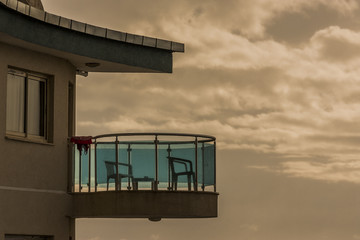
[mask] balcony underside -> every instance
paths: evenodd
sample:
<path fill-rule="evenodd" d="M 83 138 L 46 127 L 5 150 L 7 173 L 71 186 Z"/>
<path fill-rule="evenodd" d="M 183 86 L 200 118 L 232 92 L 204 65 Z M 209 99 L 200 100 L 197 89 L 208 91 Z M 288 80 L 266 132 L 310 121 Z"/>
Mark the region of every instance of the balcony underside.
<path fill-rule="evenodd" d="M 159 191 L 106 191 L 108 192 L 73 193 L 74 209 L 72 217 L 77 218 L 147 218 L 151 219 L 170 218 L 206 218 L 217 217 L 218 207 L 218 194 L 213 192 Z"/>

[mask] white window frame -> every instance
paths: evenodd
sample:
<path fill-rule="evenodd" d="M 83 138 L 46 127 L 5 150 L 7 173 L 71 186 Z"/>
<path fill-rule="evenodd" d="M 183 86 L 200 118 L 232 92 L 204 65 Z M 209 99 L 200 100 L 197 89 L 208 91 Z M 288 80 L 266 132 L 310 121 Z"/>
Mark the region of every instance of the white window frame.
<path fill-rule="evenodd" d="M 25 84 L 24 97 L 24 107 L 23 111 L 24 117 L 24 121 L 23 125 L 24 129 L 22 132 L 8 130 L 8 124 L 6 120 L 6 136 L 11 137 L 21 138 L 27 140 L 39 142 L 48 142 L 49 138 L 48 139 L 49 127 L 48 117 L 49 95 L 48 97 L 49 89 L 49 77 L 43 74 L 35 73 L 28 71 L 8 67 L 7 82 L 10 81 L 9 76 L 10 74 L 22 77 L 24 77 Z M 43 103 L 42 108 L 40 106 L 40 115 L 39 124 L 40 134 L 38 135 L 30 134 L 29 128 L 30 122 L 29 115 L 30 117 L 31 110 L 29 106 L 29 81 L 37 81 L 41 82 L 45 84 L 45 86 L 41 92 L 40 92 Z M 8 115 L 8 108 L 6 112 Z"/>

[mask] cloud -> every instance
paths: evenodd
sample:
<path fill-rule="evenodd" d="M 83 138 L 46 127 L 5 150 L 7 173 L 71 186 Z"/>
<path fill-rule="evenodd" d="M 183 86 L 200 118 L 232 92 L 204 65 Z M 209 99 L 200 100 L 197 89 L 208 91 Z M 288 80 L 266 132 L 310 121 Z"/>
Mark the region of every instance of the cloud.
<path fill-rule="evenodd" d="M 87 240 L 100 240 L 102 239 L 98 236 L 94 237 L 92 237 Z M 120 239 L 123 240 L 127 240 L 125 239 Z"/>
<path fill-rule="evenodd" d="M 242 229 L 243 229 L 253 232 L 258 232 L 259 230 L 259 226 L 255 224 L 244 224 L 239 227 Z"/>
<path fill-rule="evenodd" d="M 360 50 L 360 32 L 355 32 L 348 29 L 343 29 L 337 26 L 331 26 L 327 28 L 319 31 L 311 38 L 312 44 L 318 49 L 321 58 L 325 60 L 343 62 L 347 62 L 355 59 L 359 59 Z"/>
<path fill-rule="evenodd" d="M 152 234 L 150 238 L 152 240 L 159 240 L 160 239 L 160 235 L 158 234 Z"/>
<path fill-rule="evenodd" d="M 360 239 L 360 235 L 356 234 L 354 234 L 353 237 L 353 239 Z"/>
<path fill-rule="evenodd" d="M 352 160 L 354 161 L 338 162 L 322 162 L 296 161 L 291 161 L 282 163 L 283 170 L 280 172 L 296 177 L 301 177 L 314 179 L 319 180 L 323 180 L 331 182 L 336 182 L 343 181 L 356 183 L 360 183 L 360 160 Z"/>

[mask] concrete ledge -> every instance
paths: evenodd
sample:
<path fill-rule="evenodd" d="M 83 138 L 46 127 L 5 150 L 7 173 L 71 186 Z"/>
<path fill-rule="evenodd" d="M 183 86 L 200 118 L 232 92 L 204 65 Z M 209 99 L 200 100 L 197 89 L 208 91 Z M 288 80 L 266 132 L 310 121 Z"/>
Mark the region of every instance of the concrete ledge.
<path fill-rule="evenodd" d="M 110 191 L 106 192 L 86 193 L 73 193 L 73 217 L 76 218 L 210 218 L 217 217 L 218 207 L 218 193 L 206 192 L 200 192 L 146 191 Z"/>

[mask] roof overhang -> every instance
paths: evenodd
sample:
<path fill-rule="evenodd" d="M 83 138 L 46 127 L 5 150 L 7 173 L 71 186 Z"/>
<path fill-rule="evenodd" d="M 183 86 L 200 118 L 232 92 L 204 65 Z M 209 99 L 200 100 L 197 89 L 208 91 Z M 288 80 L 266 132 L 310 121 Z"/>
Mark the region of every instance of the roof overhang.
<path fill-rule="evenodd" d="M 15 0 L 0 0 L 0 42 L 66 59 L 76 67 L 78 71 L 91 72 L 163 72 L 168 73 L 172 72 L 172 52 L 184 52 L 184 45 L 178 43 L 157 39 L 114 31 L 63 18 L 25 5 Z"/>

